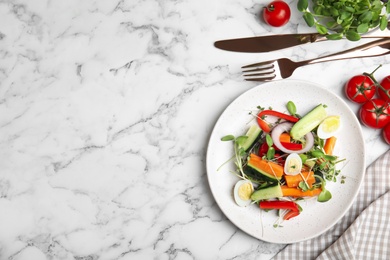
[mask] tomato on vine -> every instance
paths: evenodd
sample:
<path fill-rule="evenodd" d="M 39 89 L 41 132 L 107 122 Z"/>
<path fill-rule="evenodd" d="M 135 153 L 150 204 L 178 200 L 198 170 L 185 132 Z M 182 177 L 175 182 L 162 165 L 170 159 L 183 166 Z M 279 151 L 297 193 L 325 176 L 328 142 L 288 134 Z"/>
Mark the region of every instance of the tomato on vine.
<path fill-rule="evenodd" d="M 386 101 L 390 101 L 390 75 L 389 75 L 382 80 L 380 84 L 383 88 L 378 88 L 378 94 L 380 97 L 382 99 Z"/>
<path fill-rule="evenodd" d="M 376 92 L 376 87 L 374 82 L 369 76 L 363 75 L 357 75 L 353 77 L 345 84 L 345 93 L 347 97 L 347 98 L 356 103 L 364 103 L 373 98 Z"/>
<path fill-rule="evenodd" d="M 291 12 L 289 5 L 286 2 L 279 0 L 269 3 L 265 8 L 264 6 L 263 15 L 264 21 L 268 24 L 275 27 L 280 27 L 284 25 L 290 20 Z"/>
<path fill-rule="evenodd" d="M 373 99 L 363 104 L 359 111 L 359 115 L 362 122 L 364 124 L 369 127 L 378 129 L 382 128 L 388 124 L 390 123 L 390 104 L 381 99 Z"/>

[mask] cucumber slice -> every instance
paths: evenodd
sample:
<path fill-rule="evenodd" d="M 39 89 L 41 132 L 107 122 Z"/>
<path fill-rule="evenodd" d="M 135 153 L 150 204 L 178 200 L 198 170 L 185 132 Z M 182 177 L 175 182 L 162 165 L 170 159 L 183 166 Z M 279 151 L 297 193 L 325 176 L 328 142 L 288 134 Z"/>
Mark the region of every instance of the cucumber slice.
<path fill-rule="evenodd" d="M 251 149 L 252 144 L 254 144 L 256 140 L 257 140 L 261 133 L 261 130 L 259 126 L 255 124 L 248 129 L 248 130 L 246 134 L 248 137 L 242 145 L 242 149 L 243 147 L 246 152 L 250 147 Z"/>
<path fill-rule="evenodd" d="M 316 127 L 327 117 L 327 113 L 324 106 L 321 104 L 317 106 L 304 116 L 296 123 L 295 123 L 291 129 L 290 134 L 293 139 L 298 140 L 311 131 Z"/>
<path fill-rule="evenodd" d="M 256 201 L 265 200 L 274 198 L 278 198 L 283 196 L 283 193 L 281 187 L 279 183 L 276 183 L 276 185 L 270 186 L 257 190 L 251 194 L 251 200 Z"/>
<path fill-rule="evenodd" d="M 244 168 L 244 172 L 253 182 L 257 183 L 266 182 L 276 183 L 282 178 L 278 178 L 275 176 L 265 172 L 259 169 L 255 166 L 248 162 L 248 163 Z"/>

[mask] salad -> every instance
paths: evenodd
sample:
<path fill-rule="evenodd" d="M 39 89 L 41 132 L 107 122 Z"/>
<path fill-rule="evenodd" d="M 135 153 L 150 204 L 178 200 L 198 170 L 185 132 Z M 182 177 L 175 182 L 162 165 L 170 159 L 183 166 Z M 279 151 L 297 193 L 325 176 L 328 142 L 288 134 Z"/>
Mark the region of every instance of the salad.
<path fill-rule="evenodd" d="M 233 188 L 234 199 L 238 205 L 243 207 L 258 203 L 259 208 L 265 210 L 278 210 L 279 218 L 283 221 L 299 216 L 303 209 L 300 205 L 300 200 L 315 199 L 320 203 L 324 203 L 332 199 L 332 193 L 325 188 L 328 181 L 336 182 L 340 172 L 335 166 L 344 160 L 333 154 L 337 139 L 337 133 L 341 127 L 341 118 L 337 115 L 328 115 L 325 105 L 319 104 L 306 114 L 302 116 L 297 113 L 297 108 L 293 102 L 289 101 L 286 105 L 287 113 L 276 111 L 271 108 L 267 109 L 259 106 L 256 113 L 251 113 L 255 118 L 256 123 L 252 124 L 244 135 L 236 137 L 232 135 L 227 135 L 221 138 L 222 141 L 233 141 L 234 155 L 228 162 L 233 160 L 235 165 L 234 172 L 240 179 Z M 344 182 L 343 176 L 340 183 Z"/>

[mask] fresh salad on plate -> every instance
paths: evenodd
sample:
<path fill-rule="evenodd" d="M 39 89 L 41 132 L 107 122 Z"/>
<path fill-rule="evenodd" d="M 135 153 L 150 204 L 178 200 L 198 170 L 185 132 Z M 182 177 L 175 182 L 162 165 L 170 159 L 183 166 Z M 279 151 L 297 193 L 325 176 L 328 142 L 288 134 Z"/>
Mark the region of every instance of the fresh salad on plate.
<path fill-rule="evenodd" d="M 334 154 L 337 138 L 337 133 L 340 129 L 342 120 L 339 115 L 328 115 L 326 105 L 320 103 L 305 115 L 299 115 L 295 104 L 291 101 L 286 103 L 286 112 L 277 111 L 270 108 L 266 109 L 259 106 L 255 112 L 250 112 L 255 118 L 255 123 L 248 126 L 247 132 L 240 136 L 228 135 L 221 138 L 222 141 L 232 141 L 234 154 L 221 168 L 227 163 L 234 161 L 235 167 L 234 173 L 239 178 L 233 189 L 233 197 L 238 206 L 245 207 L 256 203 L 262 211 L 277 210 L 279 220 L 284 221 L 299 216 L 303 209 L 300 202 L 307 200 L 315 200 L 319 203 L 325 203 L 332 199 L 332 194 L 326 187 L 326 182 L 337 182 L 340 171 L 336 165 L 345 160 Z M 345 181 L 341 175 L 341 184 Z"/>

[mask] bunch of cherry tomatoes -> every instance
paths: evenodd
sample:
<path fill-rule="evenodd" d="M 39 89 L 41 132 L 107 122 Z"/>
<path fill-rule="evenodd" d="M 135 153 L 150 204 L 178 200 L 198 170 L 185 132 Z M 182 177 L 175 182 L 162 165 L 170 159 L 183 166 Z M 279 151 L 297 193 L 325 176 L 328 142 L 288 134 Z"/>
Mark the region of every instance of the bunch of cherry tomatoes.
<path fill-rule="evenodd" d="M 370 74 L 366 73 L 354 76 L 350 79 L 349 79 L 345 85 L 345 93 L 348 99 L 356 103 L 361 104 L 358 115 L 362 123 L 368 127 L 376 129 L 382 129 L 382 134 L 385 141 L 390 145 L 390 75 L 382 79 L 379 84 L 373 76 L 374 71 Z"/>

